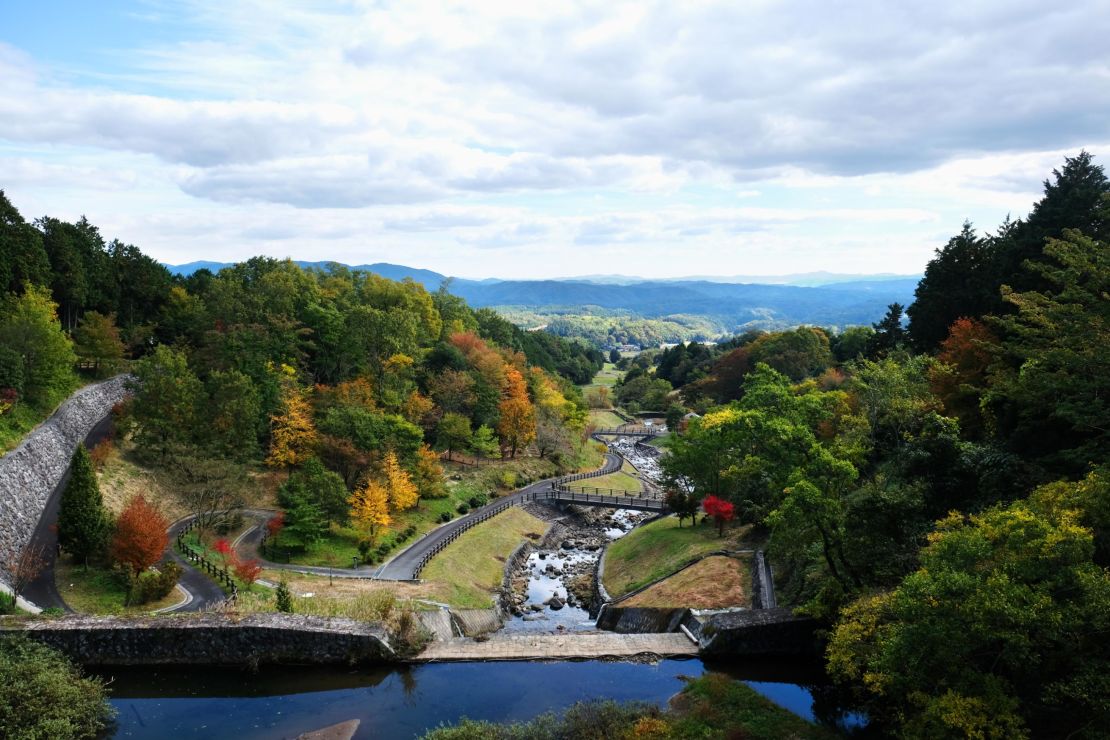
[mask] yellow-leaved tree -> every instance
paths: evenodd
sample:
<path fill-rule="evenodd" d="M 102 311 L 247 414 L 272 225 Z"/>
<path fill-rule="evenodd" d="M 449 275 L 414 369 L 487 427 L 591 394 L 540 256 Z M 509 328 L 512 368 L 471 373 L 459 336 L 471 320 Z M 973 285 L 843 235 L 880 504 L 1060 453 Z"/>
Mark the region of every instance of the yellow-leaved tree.
<path fill-rule="evenodd" d="M 395 510 L 402 511 L 412 508 L 417 504 L 419 497 L 419 491 L 407 471 L 402 468 L 396 455 L 391 449 L 385 456 L 383 467 L 390 502 Z"/>
<path fill-rule="evenodd" d="M 389 493 L 383 484 L 373 479 L 367 479 L 350 495 L 351 515 L 357 526 L 369 535 L 371 539 L 376 538 L 379 527 L 386 527 L 392 522 L 389 513 Z"/>
<path fill-rule="evenodd" d="M 304 392 L 297 383 L 295 369 L 283 364 L 280 369 L 282 390 L 282 410 L 271 417 L 271 447 L 266 462 L 271 467 L 293 467 L 310 457 L 317 440 L 317 434 L 312 417 L 312 410 Z"/>

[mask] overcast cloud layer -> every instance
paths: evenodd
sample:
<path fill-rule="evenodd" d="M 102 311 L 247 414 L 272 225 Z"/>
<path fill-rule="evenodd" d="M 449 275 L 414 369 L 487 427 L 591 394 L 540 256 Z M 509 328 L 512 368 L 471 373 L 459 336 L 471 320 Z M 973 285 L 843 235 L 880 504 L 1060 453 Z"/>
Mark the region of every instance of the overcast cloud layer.
<path fill-rule="evenodd" d="M 117 6 L 0 10 L 0 100 L 0 186 L 27 217 L 86 215 L 110 237 L 118 236 L 169 262 L 240 259 L 255 254 L 352 262 L 393 261 L 465 276 L 535 277 L 612 272 L 650 276 L 802 272 L 916 272 L 967 217 L 989 231 L 1008 213 L 1024 215 L 1052 167 L 1085 146 L 1104 162 L 1110 140 L 1110 2 L 1065 3 L 1057 10 L 1042 2 L 877 3 L 673 2 L 522 3 L 352 2 L 306 11 L 298 3 L 193 1 Z M 44 30 L 60 23 L 56 43 Z"/>

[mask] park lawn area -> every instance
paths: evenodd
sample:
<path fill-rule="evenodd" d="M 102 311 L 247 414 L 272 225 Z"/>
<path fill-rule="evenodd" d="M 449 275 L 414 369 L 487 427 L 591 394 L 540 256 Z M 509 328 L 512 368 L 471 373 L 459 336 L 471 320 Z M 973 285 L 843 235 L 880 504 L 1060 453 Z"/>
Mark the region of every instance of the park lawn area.
<path fill-rule="evenodd" d="M 635 474 L 635 468 L 625 461 L 620 471 L 596 478 L 573 482 L 568 485 L 573 489 L 580 488 L 586 490 L 590 488 L 609 489 L 637 494 L 642 491 L 642 484 L 640 480 Z"/>
<path fill-rule="evenodd" d="M 385 544 L 391 545 L 390 557 L 413 542 L 423 534 L 441 525 L 439 518 L 444 513 L 450 513 L 453 519 L 459 515 L 456 510 L 460 499 L 452 494 L 444 498 L 434 499 L 422 499 L 417 507 L 403 512 L 391 512 L 392 521 L 388 528 L 380 532 L 375 542 L 375 547 Z M 353 557 L 359 557 L 357 546 L 361 536 L 356 528 L 332 523 L 324 537 L 301 550 L 293 551 L 287 561 L 293 564 L 345 568 L 351 565 Z M 410 526 L 415 526 L 416 531 L 413 536 L 402 541 L 399 535 Z M 279 534 L 278 547 L 283 543 Z"/>
<path fill-rule="evenodd" d="M 264 570 L 260 578 L 274 584 L 285 580 L 293 598 L 294 613 L 328 617 L 344 617 L 368 621 L 385 621 L 402 603 L 409 602 L 417 609 L 437 607 L 419 600 L 433 598 L 436 592 L 431 585 L 357 579 L 331 578 L 277 570 Z M 256 584 L 249 589 L 241 588 L 235 607 L 236 612 L 272 612 L 277 611 L 275 589 Z"/>
<path fill-rule="evenodd" d="M 623 419 L 610 410 L 602 409 L 589 409 L 589 419 L 591 424 L 600 429 L 605 429 L 617 427 L 625 423 Z"/>
<path fill-rule="evenodd" d="M 604 555 L 604 586 L 613 598 L 618 598 L 653 581 L 663 578 L 701 555 L 715 550 L 740 548 L 751 529 L 750 525 L 726 527 L 724 538 L 718 537 L 716 527 L 709 522 L 692 526 L 688 524 L 680 528 L 678 517 L 668 516 L 634 529 L 626 535 L 610 544 Z"/>
<path fill-rule="evenodd" d="M 623 371 L 618 370 L 614 364 L 607 361 L 603 365 L 602 369 L 595 375 L 590 384 L 583 387 L 596 386 L 613 386 L 623 374 Z"/>
<path fill-rule="evenodd" d="M 506 561 L 519 544 L 526 539 L 539 540 L 547 530 L 549 525 L 518 507 L 512 507 L 492 518 L 471 528 L 433 558 L 420 574 L 422 579 L 442 587 L 436 589 L 447 603 L 460 608 L 489 608 L 492 604 L 494 592 L 500 587 Z"/>
<path fill-rule="evenodd" d="M 86 570 L 83 565 L 73 563 L 66 559 L 58 559 L 55 569 L 55 581 L 59 592 L 66 604 L 75 611 L 87 614 L 114 615 L 133 615 L 144 614 L 179 603 L 184 595 L 175 588 L 164 599 L 137 606 L 125 606 L 127 588 L 125 583 L 116 572 L 109 568 L 92 566 Z"/>
<path fill-rule="evenodd" d="M 683 739 L 745 738 L 751 740 L 777 740 L 781 738 L 795 738 L 801 740 L 830 740 L 839 736 L 831 730 L 809 722 L 761 695 L 746 684 L 719 673 L 707 673 L 687 683 L 681 692 L 671 699 L 670 711 L 663 716 L 667 727 L 666 737 Z"/>
<path fill-rule="evenodd" d="M 725 556 L 710 556 L 679 572 L 622 602 L 620 606 L 644 607 L 709 609 L 741 606 L 750 607 L 750 567 L 747 561 Z"/>

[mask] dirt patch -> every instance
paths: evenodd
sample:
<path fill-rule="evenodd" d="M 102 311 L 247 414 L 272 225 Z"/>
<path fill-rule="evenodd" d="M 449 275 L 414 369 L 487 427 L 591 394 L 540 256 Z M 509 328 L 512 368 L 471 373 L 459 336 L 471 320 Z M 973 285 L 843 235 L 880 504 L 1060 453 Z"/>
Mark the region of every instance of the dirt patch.
<path fill-rule="evenodd" d="M 622 602 L 619 606 L 673 608 L 686 607 L 699 609 L 750 606 L 750 566 L 747 561 L 725 556 L 711 556 Z"/>

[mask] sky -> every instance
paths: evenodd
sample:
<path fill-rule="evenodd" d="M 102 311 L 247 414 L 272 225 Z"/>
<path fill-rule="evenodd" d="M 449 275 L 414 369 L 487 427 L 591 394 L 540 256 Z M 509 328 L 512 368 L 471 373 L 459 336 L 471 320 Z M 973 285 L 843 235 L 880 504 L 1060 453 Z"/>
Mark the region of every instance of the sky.
<path fill-rule="evenodd" d="M 472 2 L 285 2 L 281 0 L 77 0 L 70 2 L 0 0 L 0 187 L 25 217 L 89 218 L 105 236 L 134 244 L 163 262 L 233 261 L 259 254 L 355 264 L 393 262 L 465 277 L 538 278 L 602 273 L 658 277 L 816 272 L 915 274 L 968 218 L 985 233 L 1029 211 L 1052 169 L 1085 147 L 1104 165 L 1110 154 L 1110 0 L 895 3 L 731 1 Z"/>

